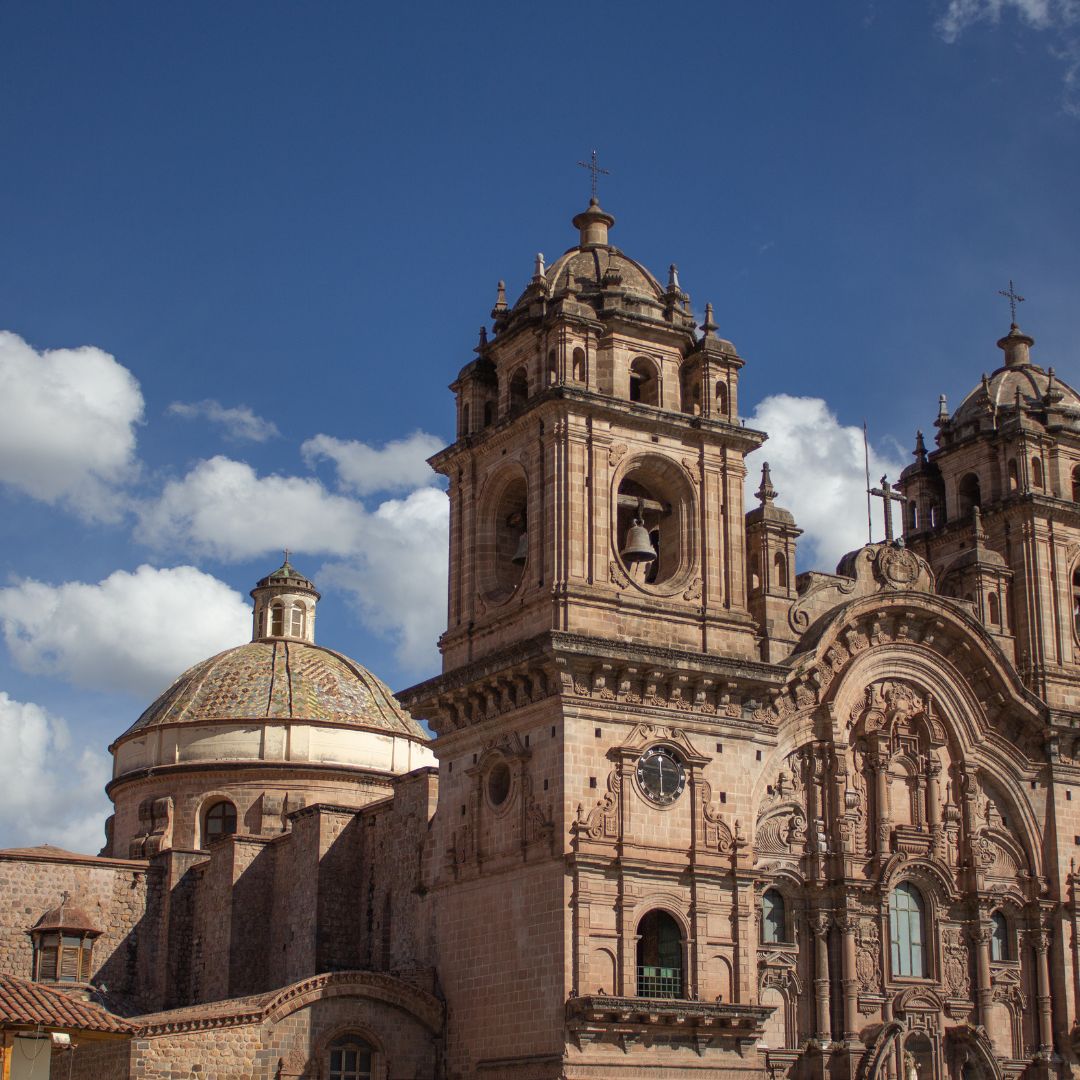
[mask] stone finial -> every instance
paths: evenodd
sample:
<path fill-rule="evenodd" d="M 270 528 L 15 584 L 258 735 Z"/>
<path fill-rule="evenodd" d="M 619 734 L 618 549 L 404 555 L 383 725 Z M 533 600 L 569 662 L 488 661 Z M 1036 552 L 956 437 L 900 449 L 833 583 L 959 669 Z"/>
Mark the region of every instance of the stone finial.
<path fill-rule="evenodd" d="M 977 548 L 986 540 L 986 535 L 982 525 L 981 510 L 978 505 L 972 505 L 972 516 L 973 536 Z"/>
<path fill-rule="evenodd" d="M 540 252 L 535 255 L 533 282 L 543 282 L 545 279 L 545 265 L 543 252 Z"/>
<path fill-rule="evenodd" d="M 1005 354 L 1006 366 L 1012 368 L 1031 364 L 1030 349 L 1034 342 L 1033 338 L 1023 333 L 1015 322 L 1011 326 L 1009 333 L 997 341 L 997 346 L 1003 350 Z"/>
<path fill-rule="evenodd" d="M 942 393 L 939 397 L 939 405 L 938 414 L 935 422 L 935 426 L 941 426 L 947 423 L 949 418 L 946 395 Z"/>
<path fill-rule="evenodd" d="M 479 351 L 486 347 L 488 341 L 486 327 L 482 324 L 479 330 L 478 345 L 474 351 Z"/>
<path fill-rule="evenodd" d="M 1055 369 L 1051 366 L 1048 370 L 1048 378 L 1047 387 L 1044 396 L 1044 402 L 1049 406 L 1053 406 L 1061 402 L 1064 398 L 1064 394 L 1057 385 Z"/>
<path fill-rule="evenodd" d="M 919 465 L 925 465 L 927 454 L 924 438 L 922 430 L 917 430 L 915 448 L 913 455 L 916 459 Z"/>
<path fill-rule="evenodd" d="M 754 494 L 763 507 L 770 504 L 775 500 L 778 494 L 771 481 L 771 471 L 768 462 L 764 462 L 762 467 L 761 482 L 758 491 Z"/>
<path fill-rule="evenodd" d="M 676 264 L 672 263 L 669 267 L 669 272 L 668 291 L 679 292 L 681 287 L 678 276 L 678 269 Z"/>
<path fill-rule="evenodd" d="M 715 322 L 713 316 L 713 307 L 711 303 L 706 303 L 704 321 L 699 328 L 703 331 L 705 338 L 710 338 L 714 336 L 718 326 Z"/>
<path fill-rule="evenodd" d="M 495 305 L 492 311 L 492 317 L 497 318 L 508 310 L 506 298 L 505 283 L 503 280 L 499 280 L 497 286 L 497 297 Z"/>

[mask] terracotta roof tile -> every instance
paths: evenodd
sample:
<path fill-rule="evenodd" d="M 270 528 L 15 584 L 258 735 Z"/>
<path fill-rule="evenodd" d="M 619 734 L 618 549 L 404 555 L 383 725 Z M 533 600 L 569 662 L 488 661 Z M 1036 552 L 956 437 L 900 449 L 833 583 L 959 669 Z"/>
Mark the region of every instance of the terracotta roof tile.
<path fill-rule="evenodd" d="M 133 1025 L 97 1006 L 77 999 L 61 991 L 14 976 L 0 974 L 0 1025 L 29 1025 L 52 1029 L 92 1031 L 131 1036 L 136 1029 Z"/>

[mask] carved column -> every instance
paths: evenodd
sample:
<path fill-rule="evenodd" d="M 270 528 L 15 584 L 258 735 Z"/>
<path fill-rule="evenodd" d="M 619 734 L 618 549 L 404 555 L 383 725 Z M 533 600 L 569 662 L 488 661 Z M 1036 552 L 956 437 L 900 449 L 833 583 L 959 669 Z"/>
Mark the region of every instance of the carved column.
<path fill-rule="evenodd" d="M 932 844 L 932 852 L 940 858 L 944 857 L 939 781 L 941 770 L 941 763 L 931 751 L 927 769 L 926 792 L 927 818 Z"/>
<path fill-rule="evenodd" d="M 827 1045 L 831 1040 L 830 997 L 830 981 L 828 947 L 828 934 L 832 919 L 827 912 L 817 911 L 812 918 L 811 927 L 815 940 L 815 970 L 814 987 L 816 1018 L 816 1032 L 818 1041 L 823 1045 Z"/>
<path fill-rule="evenodd" d="M 1050 933 L 1044 929 L 1032 931 L 1031 937 L 1036 956 L 1036 975 L 1037 991 L 1036 996 L 1038 1013 L 1040 1053 L 1049 1054 L 1053 1048 L 1053 1038 L 1048 954 L 1050 942 Z"/>
<path fill-rule="evenodd" d="M 857 1009 L 858 1001 L 858 979 L 856 967 L 856 934 L 859 922 L 855 915 L 849 913 L 837 917 L 837 924 L 842 934 L 842 982 L 844 1001 L 844 1039 L 848 1042 L 857 1041 L 859 1026 Z"/>
<path fill-rule="evenodd" d="M 981 919 L 972 929 L 971 936 L 976 948 L 976 1000 L 980 1024 L 989 1027 L 990 1019 L 991 993 L 990 946 L 991 936 L 991 927 Z"/>
<path fill-rule="evenodd" d="M 888 759 L 887 750 L 882 746 L 877 746 L 869 756 L 867 763 L 873 776 L 874 817 L 876 838 L 875 845 L 875 853 L 883 857 L 888 851 L 889 826 L 888 799 Z"/>

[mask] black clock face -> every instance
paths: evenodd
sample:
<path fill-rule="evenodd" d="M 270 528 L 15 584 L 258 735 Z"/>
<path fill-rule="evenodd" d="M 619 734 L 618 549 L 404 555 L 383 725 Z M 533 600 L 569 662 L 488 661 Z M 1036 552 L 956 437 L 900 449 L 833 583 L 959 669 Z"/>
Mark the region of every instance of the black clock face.
<path fill-rule="evenodd" d="M 667 805 L 677 799 L 684 789 L 686 779 L 684 767 L 672 749 L 665 746 L 657 746 L 646 751 L 639 760 L 637 767 L 638 781 L 644 793 L 654 802 Z"/>

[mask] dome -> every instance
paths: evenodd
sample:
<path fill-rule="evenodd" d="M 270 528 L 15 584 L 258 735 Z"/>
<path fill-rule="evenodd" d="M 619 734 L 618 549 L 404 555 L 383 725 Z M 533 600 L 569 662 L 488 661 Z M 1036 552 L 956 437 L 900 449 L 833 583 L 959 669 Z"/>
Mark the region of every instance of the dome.
<path fill-rule="evenodd" d="M 188 669 L 144 711 L 122 738 L 155 726 L 222 721 L 296 720 L 345 726 L 427 740 L 422 728 L 399 706 L 386 685 L 360 665 L 343 654 L 300 640 L 258 640 L 227 650 Z"/>
<path fill-rule="evenodd" d="M 671 266 L 669 282 L 666 289 L 646 267 L 608 243 L 608 231 L 615 221 L 593 198 L 588 209 L 573 219 L 573 224 L 580 232 L 579 243 L 565 252 L 550 267 L 545 267 L 542 255 L 538 255 L 532 280 L 511 309 L 506 308 L 500 283 L 499 301 L 493 314 L 497 333 L 536 312 L 538 305 L 561 305 L 569 313 L 591 318 L 615 314 L 662 323 L 693 333 L 694 323 L 687 296 L 679 287 L 676 267 Z"/>
<path fill-rule="evenodd" d="M 1026 413 L 1044 413 L 1049 405 L 1058 414 L 1065 414 L 1072 422 L 1080 418 L 1080 394 L 1057 378 L 1052 368 L 1046 370 L 1030 362 L 1029 351 L 1033 341 L 1014 324 L 1007 335 L 997 343 L 1006 353 L 1006 364 L 984 378 L 963 400 L 948 421 L 952 426 L 978 422 L 992 413 L 1015 410 L 1019 397 L 1020 409 Z"/>

